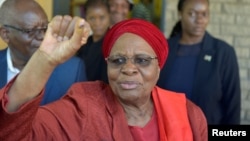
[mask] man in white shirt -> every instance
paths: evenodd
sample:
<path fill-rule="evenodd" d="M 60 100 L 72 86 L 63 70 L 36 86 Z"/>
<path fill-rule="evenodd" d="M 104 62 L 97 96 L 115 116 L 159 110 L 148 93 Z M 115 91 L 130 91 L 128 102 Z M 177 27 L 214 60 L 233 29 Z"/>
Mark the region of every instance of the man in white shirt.
<path fill-rule="evenodd" d="M 0 50 L 0 89 L 21 71 L 27 63 L 33 54 L 38 48 L 43 40 L 46 29 L 47 31 L 48 20 L 47 16 L 45 12 L 41 6 L 35 1 L 31 0 L 6 0 L 2 5 L 0 9 L 0 35 L 3 40 L 8 46 L 5 50 Z M 41 104 L 43 105 L 54 101 L 62 97 L 73 83 L 87 80 L 86 75 L 84 62 L 79 58 L 73 57 L 64 63 L 59 65 L 54 71 L 51 76 L 46 86 L 44 98 Z"/>

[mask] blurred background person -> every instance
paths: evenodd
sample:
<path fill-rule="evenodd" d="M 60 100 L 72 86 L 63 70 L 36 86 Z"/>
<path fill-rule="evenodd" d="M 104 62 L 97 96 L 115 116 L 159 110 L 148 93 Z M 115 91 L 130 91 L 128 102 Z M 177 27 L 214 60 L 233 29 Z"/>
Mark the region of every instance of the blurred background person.
<path fill-rule="evenodd" d="M 1 88 L 21 71 L 27 63 L 32 55 L 37 50 L 44 38 L 44 35 L 47 29 L 48 20 L 47 16 L 45 12 L 42 8 L 36 1 L 30 0 L 8 0 L 3 3 L 0 9 L 0 20 L 1 24 L 0 31 L 0 35 L 3 40 L 9 46 L 5 49 L 0 51 L 0 88 Z M 78 57 L 73 57 L 64 63 L 59 65 L 53 72 L 49 80 L 46 85 L 45 94 L 41 103 L 43 105 L 54 101 L 62 97 L 71 85 L 75 82 L 86 81 L 86 78 L 84 62 Z"/>
<path fill-rule="evenodd" d="M 80 49 L 77 53 L 77 57 L 78 56 L 84 60 L 86 66 L 86 70 L 88 81 L 103 80 L 104 82 L 108 82 L 107 77 L 107 64 L 102 54 L 102 48 L 101 50 L 103 39 L 103 38 L 110 25 L 110 17 L 109 6 L 106 0 L 87 0 L 87 1 L 84 6 L 85 10 L 85 16 L 86 20 L 90 25 L 92 32 L 92 34 L 88 39 L 87 43 L 82 47 Z"/>
<path fill-rule="evenodd" d="M 152 13 L 153 10 L 151 9 L 152 1 L 150 0 L 140 0 L 139 2 L 134 5 L 132 10 L 131 13 L 131 17 L 134 18 L 140 18 L 146 20 L 150 22 L 152 22 L 153 16 L 152 18 L 153 14 L 152 15 L 153 11 Z"/>
<path fill-rule="evenodd" d="M 124 20 L 129 18 L 129 13 L 133 8 L 133 0 L 108 0 L 110 8 L 111 23 L 111 27 L 112 26 L 117 23 Z"/>
<path fill-rule="evenodd" d="M 169 55 L 164 67 L 161 72 L 158 84 L 161 88 L 185 93 L 188 98 L 201 107 L 207 118 L 208 124 L 240 124 L 241 96 L 239 73 L 239 69 L 234 48 L 225 42 L 210 35 L 206 30 L 206 28 L 209 22 L 209 0 L 179 0 L 178 7 L 178 12 L 180 20 L 175 26 L 169 39 L 168 39 L 170 48 Z"/>

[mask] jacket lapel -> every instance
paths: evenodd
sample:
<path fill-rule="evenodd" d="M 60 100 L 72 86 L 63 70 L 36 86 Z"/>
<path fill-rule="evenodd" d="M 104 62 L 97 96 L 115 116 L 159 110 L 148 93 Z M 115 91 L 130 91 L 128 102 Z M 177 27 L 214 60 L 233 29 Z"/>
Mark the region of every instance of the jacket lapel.
<path fill-rule="evenodd" d="M 203 80 L 208 80 L 210 75 L 210 72 L 212 72 L 214 68 L 213 69 L 213 65 L 215 62 L 215 54 L 216 52 L 214 48 L 214 42 L 211 36 L 206 32 L 204 37 L 203 40 L 201 51 L 199 57 L 198 55 L 198 60 L 197 64 L 196 69 L 193 87 L 193 93 L 191 98 L 193 101 L 197 101 L 202 95 L 196 92 L 197 91 L 199 90 L 199 86 L 203 85 L 201 84 L 207 82 Z"/>
<path fill-rule="evenodd" d="M 6 58 L 7 54 L 6 56 L 7 52 L 7 48 L 1 51 L 0 52 L 0 89 L 4 86 L 6 85 L 7 81 L 7 56 Z"/>

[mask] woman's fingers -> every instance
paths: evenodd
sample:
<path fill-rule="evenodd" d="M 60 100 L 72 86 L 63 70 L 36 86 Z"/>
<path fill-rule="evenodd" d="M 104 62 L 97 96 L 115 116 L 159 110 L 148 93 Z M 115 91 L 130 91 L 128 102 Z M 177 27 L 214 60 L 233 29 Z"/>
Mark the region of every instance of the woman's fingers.
<path fill-rule="evenodd" d="M 59 36 L 61 21 L 62 23 L 63 17 L 61 16 L 55 16 L 51 21 L 49 25 L 50 30 L 48 30 L 52 32 L 48 34 L 52 34 L 54 37 L 58 37 Z"/>
<path fill-rule="evenodd" d="M 76 22 L 79 17 L 73 17 L 73 18 L 69 24 L 67 29 L 65 33 L 65 36 L 69 38 L 73 36 L 71 35 L 73 35 Z"/>
<path fill-rule="evenodd" d="M 84 29 L 82 37 L 82 41 L 81 44 L 86 44 L 88 38 L 91 32 L 91 28 L 88 22 L 85 22 L 84 25 Z"/>
<path fill-rule="evenodd" d="M 86 43 L 89 36 L 90 31 L 90 27 L 88 23 L 83 19 L 79 17 L 76 17 L 72 18 L 69 16 L 55 16 L 51 21 L 48 26 L 48 29 L 45 35 L 45 37 L 41 45 L 40 50 L 42 50 L 48 54 L 49 54 L 55 57 L 58 52 L 62 55 L 69 56 L 78 50 L 82 45 Z"/>
<path fill-rule="evenodd" d="M 71 23 L 72 19 L 72 17 L 67 15 L 63 16 L 63 18 L 59 27 L 60 27 L 59 33 L 59 37 L 63 37 L 62 38 L 63 41 L 65 37 L 67 39 L 70 37 L 67 32 Z"/>
<path fill-rule="evenodd" d="M 70 42 L 71 42 L 71 44 L 72 46 L 77 48 L 78 49 L 82 44 L 86 43 L 87 38 L 89 37 L 90 29 L 88 24 L 84 19 L 77 17 L 76 16 L 75 22 L 76 22 L 74 26 L 74 32 Z"/>

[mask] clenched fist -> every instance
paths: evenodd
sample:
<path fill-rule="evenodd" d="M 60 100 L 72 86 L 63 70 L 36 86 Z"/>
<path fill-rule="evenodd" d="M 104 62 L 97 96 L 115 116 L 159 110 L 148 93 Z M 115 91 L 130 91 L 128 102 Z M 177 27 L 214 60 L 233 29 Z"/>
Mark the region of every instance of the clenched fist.
<path fill-rule="evenodd" d="M 73 18 L 67 15 L 65 16 L 55 16 L 49 24 L 43 41 L 39 49 L 41 51 L 46 54 L 50 62 L 51 63 L 57 65 L 64 62 L 68 59 L 73 56 L 82 45 L 86 43 L 89 36 L 90 30 L 91 30 L 89 24 L 83 19 L 79 17 L 73 17 Z"/>

